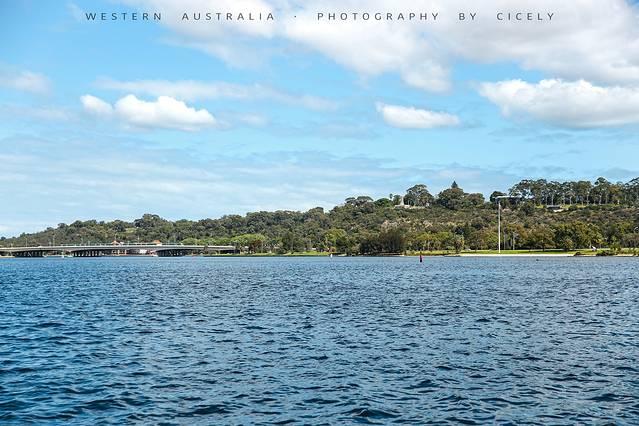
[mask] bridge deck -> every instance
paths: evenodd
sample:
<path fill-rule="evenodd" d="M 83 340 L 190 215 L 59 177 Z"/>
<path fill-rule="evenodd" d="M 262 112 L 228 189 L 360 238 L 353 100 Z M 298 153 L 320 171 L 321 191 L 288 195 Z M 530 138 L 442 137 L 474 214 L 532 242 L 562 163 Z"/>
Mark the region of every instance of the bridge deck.
<path fill-rule="evenodd" d="M 105 252 L 139 250 L 143 250 L 155 252 L 170 251 L 231 251 L 235 250 L 235 246 L 217 246 L 195 245 L 167 244 L 160 245 L 156 244 L 98 244 L 94 245 L 69 245 L 14 247 L 0 247 L 0 252 L 8 253 L 33 252 L 64 252 L 69 253 L 85 251 L 100 251 Z"/>

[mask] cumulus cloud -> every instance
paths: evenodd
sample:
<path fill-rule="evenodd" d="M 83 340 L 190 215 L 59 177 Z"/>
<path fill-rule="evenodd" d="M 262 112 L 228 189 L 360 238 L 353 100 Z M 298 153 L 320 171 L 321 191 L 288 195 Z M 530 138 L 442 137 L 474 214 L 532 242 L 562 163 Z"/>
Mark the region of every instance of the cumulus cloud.
<path fill-rule="evenodd" d="M 206 109 L 201 109 L 197 110 L 188 106 L 183 102 L 167 96 L 159 96 L 155 102 L 149 102 L 141 100 L 133 95 L 128 95 L 116 102 L 115 107 L 119 115 L 123 116 L 129 123 L 144 127 L 161 127 L 193 131 L 203 127 L 213 126 L 216 123 L 214 118 Z"/>
<path fill-rule="evenodd" d="M 448 113 L 432 111 L 410 107 L 391 105 L 380 103 L 376 103 L 377 110 L 382 116 L 385 122 L 391 126 L 400 128 L 411 129 L 428 129 L 440 127 L 445 127 L 456 126 L 460 124 L 460 119 L 456 116 Z"/>
<path fill-rule="evenodd" d="M 0 69 L 0 86 L 16 90 L 37 94 L 46 94 L 50 92 L 50 82 L 48 78 L 41 74 L 28 71 L 17 71 L 9 69 Z"/>
<path fill-rule="evenodd" d="M 149 80 L 121 81 L 104 78 L 97 81 L 97 86 L 103 89 L 113 90 L 141 95 L 148 95 L 157 97 L 163 95 L 186 101 L 196 101 L 212 99 L 259 100 L 271 100 L 291 105 L 299 106 L 314 110 L 332 110 L 337 107 L 337 103 L 331 100 L 316 96 L 290 94 L 270 87 L 258 84 L 244 85 L 225 82 L 214 82 L 187 80 L 170 81 L 166 80 Z"/>
<path fill-rule="evenodd" d="M 81 97 L 81 102 L 85 110 L 93 114 L 105 116 L 106 115 L 111 115 L 113 112 L 113 108 L 110 104 L 106 102 L 101 99 L 91 95 L 85 95 Z"/>
<path fill-rule="evenodd" d="M 434 91 L 446 91 L 449 87 L 449 68 L 443 56 L 443 52 L 438 51 L 413 24 L 369 21 L 360 23 L 327 21 L 311 22 L 307 19 L 289 19 L 282 34 L 289 39 L 318 51 L 331 58 L 338 63 L 351 69 L 366 77 L 379 75 L 388 72 L 398 73 L 407 84 L 422 89 Z M 336 1 L 321 7 L 317 10 L 342 10 L 347 8 Z M 382 5 L 387 10 L 397 9 L 397 5 Z M 375 8 L 372 4 L 364 9 Z M 312 8 L 306 14 L 311 15 Z"/>
<path fill-rule="evenodd" d="M 480 85 L 480 94 L 499 106 L 504 116 L 512 117 L 531 117 L 538 120 L 560 126 L 579 128 L 614 126 L 639 123 L 639 87 L 602 87 L 583 80 L 568 82 L 556 79 L 547 79 L 534 84 L 519 80 L 512 80 L 493 83 L 484 83 Z"/>
<path fill-rule="evenodd" d="M 205 109 L 196 109 L 188 106 L 183 102 L 167 96 L 160 96 L 154 101 L 146 101 L 139 99 L 134 95 L 130 94 L 118 100 L 113 106 L 99 98 L 91 95 L 85 95 L 81 97 L 81 101 L 86 111 L 95 115 L 103 117 L 109 117 L 114 116 L 129 125 L 145 128 L 160 128 L 193 131 L 216 125 L 216 119 Z"/>
<path fill-rule="evenodd" d="M 261 0 L 226 0 L 216 3 L 216 9 L 234 11 L 272 11 L 277 17 L 275 21 L 242 22 L 234 20 L 212 23 L 205 21 L 181 21 L 180 16 L 185 11 L 204 11 L 210 9 L 208 0 L 191 0 L 177 4 L 168 0 L 127 0 L 130 4 L 146 10 L 162 10 L 167 12 L 162 23 L 170 28 L 180 43 L 200 49 L 231 63 L 241 62 L 241 58 L 253 58 L 272 47 L 289 43 L 316 51 L 363 76 L 374 76 L 386 73 L 396 73 L 410 86 L 433 91 L 446 90 L 450 85 L 450 67 L 458 60 L 485 63 L 512 62 L 526 69 L 541 70 L 554 76 L 570 80 L 584 79 L 607 84 L 639 84 L 639 28 L 636 24 L 639 13 L 635 4 L 626 0 L 575 0 L 567 3 L 548 0 L 483 0 L 474 23 L 459 23 L 456 14 L 469 8 L 467 0 L 415 0 L 408 8 L 405 3 L 389 0 L 317 0 L 303 1 Z M 407 22 L 350 20 L 346 22 L 316 20 L 316 13 L 374 12 L 406 13 L 410 10 L 440 13 L 437 20 Z M 497 12 L 526 12 L 539 11 L 547 20 L 526 22 L 497 21 Z M 554 13 L 552 21 L 545 14 Z M 266 45 L 271 39 L 278 42 Z"/>

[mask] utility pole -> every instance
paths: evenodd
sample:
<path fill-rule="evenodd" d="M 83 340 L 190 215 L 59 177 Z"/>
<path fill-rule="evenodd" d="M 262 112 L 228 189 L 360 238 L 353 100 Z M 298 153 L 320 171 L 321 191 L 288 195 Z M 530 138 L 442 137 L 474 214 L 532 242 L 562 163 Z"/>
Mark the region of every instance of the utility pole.
<path fill-rule="evenodd" d="M 498 208 L 498 254 L 502 253 L 501 252 L 501 207 L 500 200 L 502 199 L 511 198 L 510 196 L 504 195 L 502 196 L 497 196 L 493 198 L 497 200 Z"/>
<path fill-rule="evenodd" d="M 499 198 L 498 200 L 498 254 L 502 253 L 501 252 L 501 206 Z"/>

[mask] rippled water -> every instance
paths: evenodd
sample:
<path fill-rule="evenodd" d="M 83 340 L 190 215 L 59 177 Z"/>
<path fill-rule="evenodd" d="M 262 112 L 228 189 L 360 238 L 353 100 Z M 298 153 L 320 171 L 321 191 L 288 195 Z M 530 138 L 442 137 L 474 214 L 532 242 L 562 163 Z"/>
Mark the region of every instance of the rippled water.
<path fill-rule="evenodd" d="M 519 258 L 426 258 L 422 265 L 414 258 L 104 258 L 96 259 L 0 259 L 0 424 L 21 424 L 32 422 L 209 424 L 304 423 L 468 423 L 639 423 L 639 259 Z"/>

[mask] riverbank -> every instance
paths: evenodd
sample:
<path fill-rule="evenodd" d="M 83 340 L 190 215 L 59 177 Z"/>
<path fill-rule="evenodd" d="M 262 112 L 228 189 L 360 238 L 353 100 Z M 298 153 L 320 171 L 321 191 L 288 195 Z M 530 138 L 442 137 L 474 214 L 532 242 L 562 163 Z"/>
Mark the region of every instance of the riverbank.
<path fill-rule="evenodd" d="M 639 252 L 634 252 L 630 249 L 626 249 L 616 254 L 607 254 L 607 250 L 593 251 L 564 251 L 552 250 L 548 251 L 508 250 L 504 250 L 500 252 L 494 251 L 465 251 L 458 253 L 450 251 L 408 252 L 404 254 L 357 255 L 337 254 L 333 252 L 333 257 L 419 257 L 420 255 L 426 258 L 431 257 L 598 257 L 597 254 L 601 257 L 635 257 L 639 256 Z M 286 258 L 301 257 L 329 257 L 332 253 L 324 252 L 308 251 L 310 252 L 276 253 L 237 253 L 217 254 L 211 253 L 186 255 L 185 257 L 191 256 L 200 257 L 219 257 L 224 258 L 228 257 L 253 258 L 276 257 Z M 97 256 L 100 257 L 153 257 L 142 255 L 125 255 L 109 256 Z M 15 258 L 14 256 L 0 256 L 0 259 L 10 259 Z M 44 258 L 51 257 L 62 257 L 60 256 L 44 256 Z"/>
<path fill-rule="evenodd" d="M 496 253 L 492 254 L 484 253 L 461 253 L 457 256 L 464 257 L 573 257 L 577 256 L 573 253 L 500 253 L 502 254 Z M 594 257 L 594 255 L 588 255 L 588 257 Z M 576 257 L 581 257 L 580 255 Z"/>
<path fill-rule="evenodd" d="M 503 250 L 500 252 L 496 250 L 481 250 L 473 251 L 469 250 L 458 253 L 450 251 L 442 251 L 422 252 L 421 255 L 425 256 L 453 256 L 476 257 L 574 257 L 572 256 L 581 257 L 612 256 L 625 257 L 637 256 L 639 252 L 635 249 L 626 248 L 615 254 L 610 253 L 609 249 L 603 249 L 595 251 L 586 249 L 580 250 L 571 250 L 567 251 L 559 250 Z M 410 252 L 406 255 L 419 256 L 421 252 Z"/>
<path fill-rule="evenodd" d="M 578 250 L 567 251 L 553 250 L 548 250 L 544 251 L 540 250 L 502 250 L 502 252 L 486 250 L 484 251 L 463 251 L 459 253 L 452 251 L 441 251 L 417 252 L 410 251 L 403 254 L 358 255 L 337 254 L 333 253 L 333 257 L 418 257 L 421 255 L 424 257 L 593 257 L 602 256 L 602 253 L 607 253 L 607 250 L 592 251 Z M 274 253 L 249 253 L 209 254 L 203 255 L 207 257 L 327 257 L 331 254 L 327 252 L 312 252 Z M 638 255 L 627 249 L 617 254 L 607 254 L 603 257 L 632 257 Z"/>

